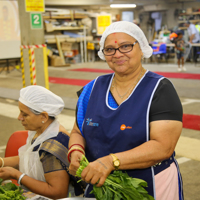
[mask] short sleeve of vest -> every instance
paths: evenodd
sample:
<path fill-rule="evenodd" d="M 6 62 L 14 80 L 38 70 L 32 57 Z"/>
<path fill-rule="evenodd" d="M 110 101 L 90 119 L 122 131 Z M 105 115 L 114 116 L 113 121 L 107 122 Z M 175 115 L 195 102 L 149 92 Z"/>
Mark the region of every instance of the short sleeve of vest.
<path fill-rule="evenodd" d="M 77 119 L 77 123 L 78 127 L 81 132 L 83 136 L 84 137 L 82 129 L 82 125 L 84 121 L 85 116 L 87 108 L 87 107 L 89 100 L 92 89 L 95 82 L 95 80 L 93 80 L 83 87 L 83 89 L 79 97 L 77 104 L 77 113 L 76 115 Z"/>

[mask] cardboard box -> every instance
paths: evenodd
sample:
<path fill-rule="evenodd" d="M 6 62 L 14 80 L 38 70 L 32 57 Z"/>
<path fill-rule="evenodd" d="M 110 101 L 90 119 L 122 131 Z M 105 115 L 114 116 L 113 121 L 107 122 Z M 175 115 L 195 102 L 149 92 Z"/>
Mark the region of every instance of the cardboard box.
<path fill-rule="evenodd" d="M 61 66 L 65 64 L 63 60 L 60 56 L 53 55 L 52 57 L 51 55 L 51 59 L 50 62 L 51 66 Z"/>
<path fill-rule="evenodd" d="M 45 23 L 45 28 L 47 32 L 50 32 L 54 31 L 54 27 L 53 27 L 52 23 Z"/>
<path fill-rule="evenodd" d="M 187 14 L 192 14 L 193 10 L 192 8 L 187 8 L 186 11 Z"/>
<path fill-rule="evenodd" d="M 74 43 L 66 42 L 62 42 L 61 45 L 62 50 L 65 51 L 71 51 L 72 47 L 72 44 Z"/>

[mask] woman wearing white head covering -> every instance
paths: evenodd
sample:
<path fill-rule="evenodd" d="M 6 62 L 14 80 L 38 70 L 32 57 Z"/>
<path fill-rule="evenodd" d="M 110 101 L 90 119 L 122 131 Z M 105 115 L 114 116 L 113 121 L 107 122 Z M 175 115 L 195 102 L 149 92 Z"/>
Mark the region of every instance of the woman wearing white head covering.
<path fill-rule="evenodd" d="M 171 82 L 164 77 L 144 69 L 141 62 L 143 57 L 148 58 L 152 55 L 152 50 L 142 30 L 136 25 L 129 22 L 120 21 L 113 23 L 106 29 L 101 38 L 100 43 L 99 57 L 107 62 L 108 66 L 115 72 L 107 75 L 100 76 L 85 86 L 81 92 L 77 105 L 77 119 L 70 136 L 69 147 L 76 145 L 82 145 L 85 150 L 85 154 L 90 163 L 83 171 L 81 175 L 83 180 L 90 183 L 85 192 L 85 197 L 91 197 L 92 184 L 97 184 L 97 186 L 102 186 L 107 176 L 114 170 L 125 170 L 131 177 L 143 179 L 148 183 L 147 192 L 158 200 L 183 200 L 181 178 L 176 161 L 174 157 L 174 150 L 182 129 L 182 107 L 178 96 Z M 78 151 L 69 152 L 68 156 L 71 161 L 69 169 L 70 173 L 74 174 L 78 168 L 82 153 Z"/>
<path fill-rule="evenodd" d="M 25 145 L 19 149 L 19 156 L 1 159 L 2 167 L 0 170 L 0 178 L 7 179 L 14 179 L 18 180 L 18 184 L 20 184 L 27 189 L 37 194 L 48 197 L 52 199 L 64 198 L 68 196 L 68 192 L 72 192 L 74 196 L 74 191 L 69 191 L 73 189 L 70 183 L 70 179 L 76 179 L 67 173 L 69 164 L 67 160 L 69 133 L 59 123 L 55 117 L 60 114 L 64 107 L 64 103 L 61 98 L 45 88 L 41 86 L 33 86 L 29 86 L 20 90 L 19 104 L 20 115 L 19 113 L 18 119 L 22 124 L 27 131 L 28 129 L 28 137 Z"/>

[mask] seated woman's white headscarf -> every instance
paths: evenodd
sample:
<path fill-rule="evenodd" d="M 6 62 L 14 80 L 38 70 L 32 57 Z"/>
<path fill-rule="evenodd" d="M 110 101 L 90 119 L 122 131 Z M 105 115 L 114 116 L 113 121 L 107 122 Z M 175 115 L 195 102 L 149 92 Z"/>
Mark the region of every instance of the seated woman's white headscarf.
<path fill-rule="evenodd" d="M 20 95 L 19 100 L 21 103 L 34 110 L 40 112 L 47 112 L 49 116 L 55 117 L 56 115 L 60 114 L 64 107 L 64 103 L 61 97 L 58 96 L 47 89 L 41 86 L 36 85 L 32 85 L 21 89 L 20 91 Z"/>
<path fill-rule="evenodd" d="M 106 41 L 107 36 L 113 33 L 120 32 L 125 33 L 131 36 L 137 40 L 139 44 L 144 57 L 147 58 L 148 58 L 152 55 L 153 51 L 154 50 L 150 47 L 148 42 L 142 30 L 135 24 L 130 22 L 124 21 L 113 22 L 110 26 L 108 26 L 102 35 L 100 42 L 100 49 L 98 52 L 99 57 L 103 60 L 106 60 L 102 51 L 104 47 L 105 39 Z"/>

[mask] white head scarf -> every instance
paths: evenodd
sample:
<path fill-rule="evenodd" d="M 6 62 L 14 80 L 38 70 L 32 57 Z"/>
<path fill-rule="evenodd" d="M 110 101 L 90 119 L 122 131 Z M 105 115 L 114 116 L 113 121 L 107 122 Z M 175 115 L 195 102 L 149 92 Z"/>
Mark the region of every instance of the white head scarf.
<path fill-rule="evenodd" d="M 103 60 L 106 60 L 102 51 L 104 47 L 105 39 L 106 41 L 107 36 L 113 33 L 120 32 L 125 33 L 131 36 L 137 40 L 139 44 L 144 57 L 147 58 L 148 58 L 152 55 L 153 49 L 150 47 L 148 42 L 142 30 L 135 24 L 130 22 L 124 21 L 119 21 L 111 24 L 111 25 L 107 27 L 102 36 L 100 42 L 100 49 L 98 52 L 99 57 Z"/>
<path fill-rule="evenodd" d="M 43 112 L 45 111 L 47 112 L 49 116 L 55 117 L 56 115 L 60 114 L 64 107 L 64 103 L 62 99 L 58 96 L 53 93 L 47 89 L 41 86 L 36 85 L 32 85 L 21 89 L 20 92 L 20 94 L 19 101 L 23 104 L 30 108 L 39 112 Z"/>

